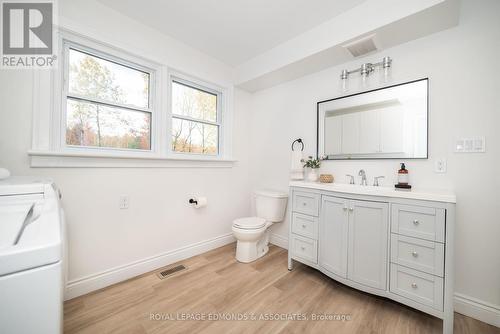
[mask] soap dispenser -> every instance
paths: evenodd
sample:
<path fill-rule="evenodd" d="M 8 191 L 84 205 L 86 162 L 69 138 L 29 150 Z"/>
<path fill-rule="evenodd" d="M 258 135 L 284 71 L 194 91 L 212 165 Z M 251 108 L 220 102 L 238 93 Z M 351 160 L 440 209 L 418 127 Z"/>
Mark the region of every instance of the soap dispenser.
<path fill-rule="evenodd" d="M 403 163 L 401 163 L 401 167 L 398 171 L 398 182 L 395 186 L 396 188 L 405 189 L 411 189 L 411 185 L 409 183 L 409 172 L 406 168 L 405 164 Z"/>

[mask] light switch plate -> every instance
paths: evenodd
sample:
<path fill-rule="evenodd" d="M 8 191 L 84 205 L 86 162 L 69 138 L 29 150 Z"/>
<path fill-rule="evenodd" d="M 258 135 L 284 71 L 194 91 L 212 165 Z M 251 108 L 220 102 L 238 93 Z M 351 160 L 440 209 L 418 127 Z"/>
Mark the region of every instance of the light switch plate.
<path fill-rule="evenodd" d="M 461 139 L 457 139 L 456 141 L 455 148 L 455 152 L 464 152 L 464 140 L 462 137 Z"/>
<path fill-rule="evenodd" d="M 473 143 L 473 151 L 476 152 L 485 152 L 485 137 L 477 137 L 479 138 L 474 138 Z"/>
<path fill-rule="evenodd" d="M 435 162 L 435 172 L 438 173 L 446 173 L 447 169 L 447 166 L 446 159 L 442 158 L 441 159 L 437 159 Z"/>
<path fill-rule="evenodd" d="M 457 139 L 455 143 L 455 152 L 460 153 L 484 153 L 485 151 L 485 137 L 483 136 L 478 136 L 480 137 L 461 138 Z"/>
<path fill-rule="evenodd" d="M 119 197 L 119 208 L 122 209 L 128 209 L 129 207 L 129 197 L 125 195 Z"/>

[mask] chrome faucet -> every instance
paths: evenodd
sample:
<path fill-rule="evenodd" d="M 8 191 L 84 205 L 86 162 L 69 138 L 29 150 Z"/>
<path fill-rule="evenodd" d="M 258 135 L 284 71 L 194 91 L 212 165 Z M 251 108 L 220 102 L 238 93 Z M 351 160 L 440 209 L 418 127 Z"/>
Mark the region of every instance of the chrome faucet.
<path fill-rule="evenodd" d="M 360 185 L 362 185 L 366 186 L 367 184 L 367 182 L 366 173 L 364 169 L 361 169 L 358 174 L 358 175 L 362 177 Z"/>
<path fill-rule="evenodd" d="M 374 181 L 373 186 L 379 186 L 379 179 L 385 178 L 385 176 L 376 176 L 378 177 L 374 177 Z"/>
<path fill-rule="evenodd" d="M 354 177 L 353 175 L 347 174 L 345 175 L 350 178 L 350 182 L 349 183 L 353 185 L 355 184 Z"/>

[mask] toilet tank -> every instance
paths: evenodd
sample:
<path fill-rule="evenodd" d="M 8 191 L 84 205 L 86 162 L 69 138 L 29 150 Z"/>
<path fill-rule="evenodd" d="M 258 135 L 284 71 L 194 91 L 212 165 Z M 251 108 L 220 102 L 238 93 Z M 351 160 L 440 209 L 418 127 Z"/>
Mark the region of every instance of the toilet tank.
<path fill-rule="evenodd" d="M 259 190 L 254 192 L 255 200 L 256 213 L 258 217 L 263 218 L 270 222 L 279 222 L 283 221 L 285 214 L 288 194 L 283 192 L 271 190 Z"/>

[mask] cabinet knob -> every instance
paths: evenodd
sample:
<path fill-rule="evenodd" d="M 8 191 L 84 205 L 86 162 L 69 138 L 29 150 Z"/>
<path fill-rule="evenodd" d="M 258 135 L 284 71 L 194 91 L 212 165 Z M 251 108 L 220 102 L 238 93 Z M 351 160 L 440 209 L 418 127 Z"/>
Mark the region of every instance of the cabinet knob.
<path fill-rule="evenodd" d="M 412 283 L 411 286 L 411 287 L 415 289 L 419 286 L 415 283 Z"/>
<path fill-rule="evenodd" d="M 413 251 L 412 254 L 413 257 L 418 257 L 418 253 L 415 251 Z"/>
<path fill-rule="evenodd" d="M 416 219 L 413 221 L 414 226 L 415 225 L 419 225 L 420 222 Z"/>
<path fill-rule="evenodd" d="M 305 248 L 304 246 L 303 246 L 301 246 L 301 250 L 303 250 L 304 252 Z"/>
<path fill-rule="evenodd" d="M 308 204 L 305 202 L 303 202 L 302 205 L 305 206 Z"/>
<path fill-rule="evenodd" d="M 302 224 L 302 228 L 306 228 L 306 224 Z"/>
<path fill-rule="evenodd" d="M 348 209 L 345 205 L 343 208 L 344 212 L 345 211 Z"/>
<path fill-rule="evenodd" d="M 352 207 L 350 207 L 349 210 L 351 212 L 355 209 Z"/>

